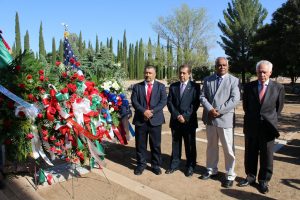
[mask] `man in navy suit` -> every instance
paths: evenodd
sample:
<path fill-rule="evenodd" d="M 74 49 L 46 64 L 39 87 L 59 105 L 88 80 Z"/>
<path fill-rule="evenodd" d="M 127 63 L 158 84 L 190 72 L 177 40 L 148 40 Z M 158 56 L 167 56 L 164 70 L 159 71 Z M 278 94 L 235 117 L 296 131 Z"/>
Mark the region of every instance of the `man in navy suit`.
<path fill-rule="evenodd" d="M 255 183 L 257 174 L 258 156 L 260 159 L 260 168 L 258 173 L 259 189 L 260 193 L 267 193 L 269 190 L 268 185 L 273 173 L 273 147 L 275 138 L 279 137 L 279 133 L 277 129 L 278 116 L 279 116 L 283 108 L 285 94 L 283 85 L 277 83 L 271 80 L 270 78 L 273 66 L 271 62 L 265 60 L 259 61 L 256 66 L 256 71 L 258 80 L 245 84 L 243 98 L 243 108 L 245 113 L 244 118 L 245 149 L 245 170 L 247 177 L 238 184 L 241 188 L 242 187 Z"/>
<path fill-rule="evenodd" d="M 132 94 L 131 98 L 132 104 L 135 110 L 135 114 L 133 120 L 133 124 L 135 125 L 135 129 L 136 135 L 135 134 L 136 151 L 137 165 L 134 171 L 134 175 L 141 175 L 146 167 L 147 165 L 146 157 L 147 151 L 147 147 L 148 135 L 151 152 L 151 161 L 152 171 L 157 175 L 161 174 L 160 164 L 161 166 L 161 133 L 162 125 L 165 121 L 163 110 L 166 104 L 167 100 L 165 85 L 155 80 L 156 74 L 156 70 L 154 66 L 146 66 L 144 70 L 144 74 L 145 80 L 133 86 Z"/>
<path fill-rule="evenodd" d="M 168 99 L 167 104 L 169 110 L 171 114 L 170 123 L 172 134 L 172 154 L 169 169 L 166 170 L 165 174 L 171 174 L 179 168 L 180 161 L 181 157 L 182 143 L 182 138 L 184 139 L 186 158 L 186 163 L 185 176 L 188 177 L 192 176 L 196 163 L 196 128 L 198 127 L 197 114 L 196 113 L 200 103 L 199 99 L 200 89 L 199 85 L 194 82 L 190 81 L 191 71 L 191 67 L 187 64 L 180 66 L 179 71 L 179 81 L 175 83 L 171 84 L 169 91 Z"/>

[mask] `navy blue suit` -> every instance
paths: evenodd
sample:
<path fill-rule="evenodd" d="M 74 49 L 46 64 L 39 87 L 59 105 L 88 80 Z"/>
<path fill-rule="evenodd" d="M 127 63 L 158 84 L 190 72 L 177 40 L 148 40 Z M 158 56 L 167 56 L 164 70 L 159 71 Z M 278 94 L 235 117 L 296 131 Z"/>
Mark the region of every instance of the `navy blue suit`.
<path fill-rule="evenodd" d="M 163 112 L 163 108 L 165 107 L 167 100 L 165 85 L 155 80 L 152 89 L 151 97 L 150 102 L 150 108 L 153 112 L 153 116 L 148 120 L 144 120 L 144 113 L 147 108 L 146 96 L 145 83 L 144 81 L 136 84 L 133 87 L 131 98 L 132 104 L 135 110 L 134 118 L 133 119 L 133 124 L 135 125 L 136 137 L 135 135 L 136 146 L 137 166 L 144 168 L 146 167 L 147 142 L 149 134 L 149 141 L 151 152 L 151 164 L 153 168 L 159 167 L 161 164 L 161 128 L 163 123 L 165 123 L 165 120 Z"/>
<path fill-rule="evenodd" d="M 170 169 L 175 169 L 179 167 L 181 157 L 182 143 L 182 138 L 184 139 L 186 156 L 187 159 L 186 164 L 186 168 L 190 167 L 194 168 L 196 164 L 196 144 L 195 137 L 196 129 L 198 126 L 197 113 L 200 103 L 199 97 L 200 93 L 200 89 L 199 85 L 189 80 L 184 91 L 182 97 L 180 97 L 180 82 L 173 83 L 170 87 L 169 92 L 167 104 L 169 110 L 171 114 L 170 122 L 170 126 L 172 131 L 172 153 L 170 165 Z M 180 114 L 185 118 L 185 123 L 181 123 L 176 119 Z"/>

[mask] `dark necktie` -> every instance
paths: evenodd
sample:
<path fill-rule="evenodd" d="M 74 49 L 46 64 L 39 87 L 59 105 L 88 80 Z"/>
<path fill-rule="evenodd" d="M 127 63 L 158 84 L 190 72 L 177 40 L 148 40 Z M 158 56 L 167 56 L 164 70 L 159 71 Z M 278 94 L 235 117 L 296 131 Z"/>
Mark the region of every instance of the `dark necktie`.
<path fill-rule="evenodd" d="M 147 94 L 146 98 L 147 104 L 147 109 L 150 109 L 150 102 L 152 91 L 152 85 L 153 84 L 149 83 L 146 85 L 148 86 L 147 89 Z"/>
<path fill-rule="evenodd" d="M 221 83 L 223 78 L 219 76 L 217 76 L 217 90 L 218 88 L 219 87 Z"/>

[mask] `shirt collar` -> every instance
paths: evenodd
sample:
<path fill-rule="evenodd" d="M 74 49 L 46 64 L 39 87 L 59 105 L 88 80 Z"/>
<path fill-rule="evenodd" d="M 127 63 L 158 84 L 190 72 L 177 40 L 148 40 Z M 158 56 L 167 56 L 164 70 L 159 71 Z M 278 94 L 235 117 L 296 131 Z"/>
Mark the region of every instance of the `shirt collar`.
<path fill-rule="evenodd" d="M 152 86 L 154 84 L 154 80 L 150 82 Z M 148 85 L 148 82 L 144 81 L 146 86 Z"/>
<path fill-rule="evenodd" d="M 270 80 L 270 79 L 269 79 L 263 84 L 268 85 Z M 262 85 L 261 81 L 258 80 L 259 85 Z"/>
<path fill-rule="evenodd" d="M 188 85 L 186 84 L 190 81 L 188 80 L 184 82 L 181 82 L 181 84 L 183 84 Z"/>
<path fill-rule="evenodd" d="M 227 73 L 221 76 L 219 76 L 216 72 L 215 74 L 216 78 L 220 77 L 221 78 L 223 79 L 227 74 Z"/>

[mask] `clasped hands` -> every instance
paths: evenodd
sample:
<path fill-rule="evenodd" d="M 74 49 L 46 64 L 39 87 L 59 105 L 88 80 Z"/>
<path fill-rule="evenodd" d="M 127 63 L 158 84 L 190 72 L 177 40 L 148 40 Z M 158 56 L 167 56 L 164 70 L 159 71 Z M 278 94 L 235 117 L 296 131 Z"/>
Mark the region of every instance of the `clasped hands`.
<path fill-rule="evenodd" d="M 183 115 L 178 115 L 177 120 L 181 123 L 185 123 L 185 119 L 184 119 Z"/>
<path fill-rule="evenodd" d="M 146 121 L 153 117 L 153 110 L 147 110 L 149 109 L 145 110 L 144 114 L 144 118 Z"/>
<path fill-rule="evenodd" d="M 216 118 L 219 116 L 220 116 L 220 114 L 217 110 L 213 108 L 213 109 L 210 110 L 208 114 L 211 119 Z"/>

